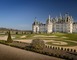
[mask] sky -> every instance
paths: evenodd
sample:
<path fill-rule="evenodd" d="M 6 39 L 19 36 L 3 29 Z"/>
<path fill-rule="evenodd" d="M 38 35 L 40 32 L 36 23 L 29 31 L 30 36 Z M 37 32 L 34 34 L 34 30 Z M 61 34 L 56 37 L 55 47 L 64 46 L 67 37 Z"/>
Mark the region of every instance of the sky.
<path fill-rule="evenodd" d="M 45 23 L 49 15 L 52 17 L 50 18 L 55 17 L 60 15 L 60 13 L 63 15 L 68 12 L 70 16 L 71 14 L 76 22 L 77 20 L 77 0 L 0 0 L 0 27 L 9 28 L 17 29 L 24 30 L 31 30 L 32 28 L 32 24 L 34 21 L 35 17 L 36 17 L 38 21 L 43 22 Z"/>

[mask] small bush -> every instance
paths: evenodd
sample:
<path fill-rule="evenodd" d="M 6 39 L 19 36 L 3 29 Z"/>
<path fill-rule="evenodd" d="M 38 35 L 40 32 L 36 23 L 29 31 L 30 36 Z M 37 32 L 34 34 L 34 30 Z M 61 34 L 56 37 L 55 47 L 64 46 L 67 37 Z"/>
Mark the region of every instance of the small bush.
<path fill-rule="evenodd" d="M 76 52 L 75 48 L 74 51 L 75 52 Z"/>
<path fill-rule="evenodd" d="M 45 46 L 45 44 L 43 40 L 38 39 L 34 39 L 31 44 L 30 46 L 34 49 L 38 50 L 39 49 L 43 49 Z"/>
<path fill-rule="evenodd" d="M 63 50 L 63 48 L 60 49 Z"/>
<path fill-rule="evenodd" d="M 69 51 L 69 48 L 66 50 Z"/>

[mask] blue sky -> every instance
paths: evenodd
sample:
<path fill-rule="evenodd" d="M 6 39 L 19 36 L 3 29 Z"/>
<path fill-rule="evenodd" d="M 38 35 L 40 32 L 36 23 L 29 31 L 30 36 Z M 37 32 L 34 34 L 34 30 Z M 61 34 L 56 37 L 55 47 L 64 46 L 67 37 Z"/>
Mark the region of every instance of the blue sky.
<path fill-rule="evenodd" d="M 52 18 L 53 17 L 59 16 L 60 13 L 63 15 L 68 12 L 70 16 L 71 14 L 76 22 L 77 20 L 77 7 L 76 9 L 77 5 L 77 0 L 0 0 L 0 27 L 11 28 L 23 30 L 31 30 L 32 28 L 31 29 L 32 25 L 33 22 L 35 17 L 37 17 L 37 20 L 43 22 L 45 22 L 48 17 L 49 13 L 50 14 Z"/>

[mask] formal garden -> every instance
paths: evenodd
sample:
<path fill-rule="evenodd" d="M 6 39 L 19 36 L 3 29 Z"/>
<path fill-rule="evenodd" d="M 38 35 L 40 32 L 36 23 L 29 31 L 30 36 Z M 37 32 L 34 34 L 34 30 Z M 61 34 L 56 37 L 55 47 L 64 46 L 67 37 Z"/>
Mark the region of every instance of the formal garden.
<path fill-rule="evenodd" d="M 76 60 L 77 58 L 77 49 L 69 48 L 72 47 L 76 46 L 77 48 L 77 39 L 76 41 L 77 36 L 76 38 L 77 34 L 71 34 L 63 33 L 59 33 L 45 34 L 17 34 L 11 35 L 10 31 L 9 30 L 7 35 L 0 35 L 2 36 L 0 37 L 4 37 L 7 39 L 0 40 L 0 43 L 3 44 L 14 47 L 26 50 L 38 53 L 50 56 L 54 56 L 55 57 L 64 59 L 69 60 Z M 23 42 L 25 41 L 29 41 L 27 42 Z M 8 36 L 6 37 L 4 36 Z M 24 41 L 22 41 L 23 39 Z"/>

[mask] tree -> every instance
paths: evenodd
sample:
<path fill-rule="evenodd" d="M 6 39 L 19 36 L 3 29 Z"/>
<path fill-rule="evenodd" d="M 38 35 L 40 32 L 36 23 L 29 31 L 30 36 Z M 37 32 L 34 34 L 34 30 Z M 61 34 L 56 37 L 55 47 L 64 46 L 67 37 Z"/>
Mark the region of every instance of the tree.
<path fill-rule="evenodd" d="M 17 34 L 18 34 L 17 30 L 16 33 Z"/>
<path fill-rule="evenodd" d="M 8 43 L 12 43 L 13 41 L 11 37 L 10 31 L 8 31 L 8 36 L 7 41 Z"/>
<path fill-rule="evenodd" d="M 31 47 L 35 49 L 43 49 L 45 46 L 45 44 L 43 40 L 38 39 L 34 39 L 33 41 L 32 39 Z"/>

